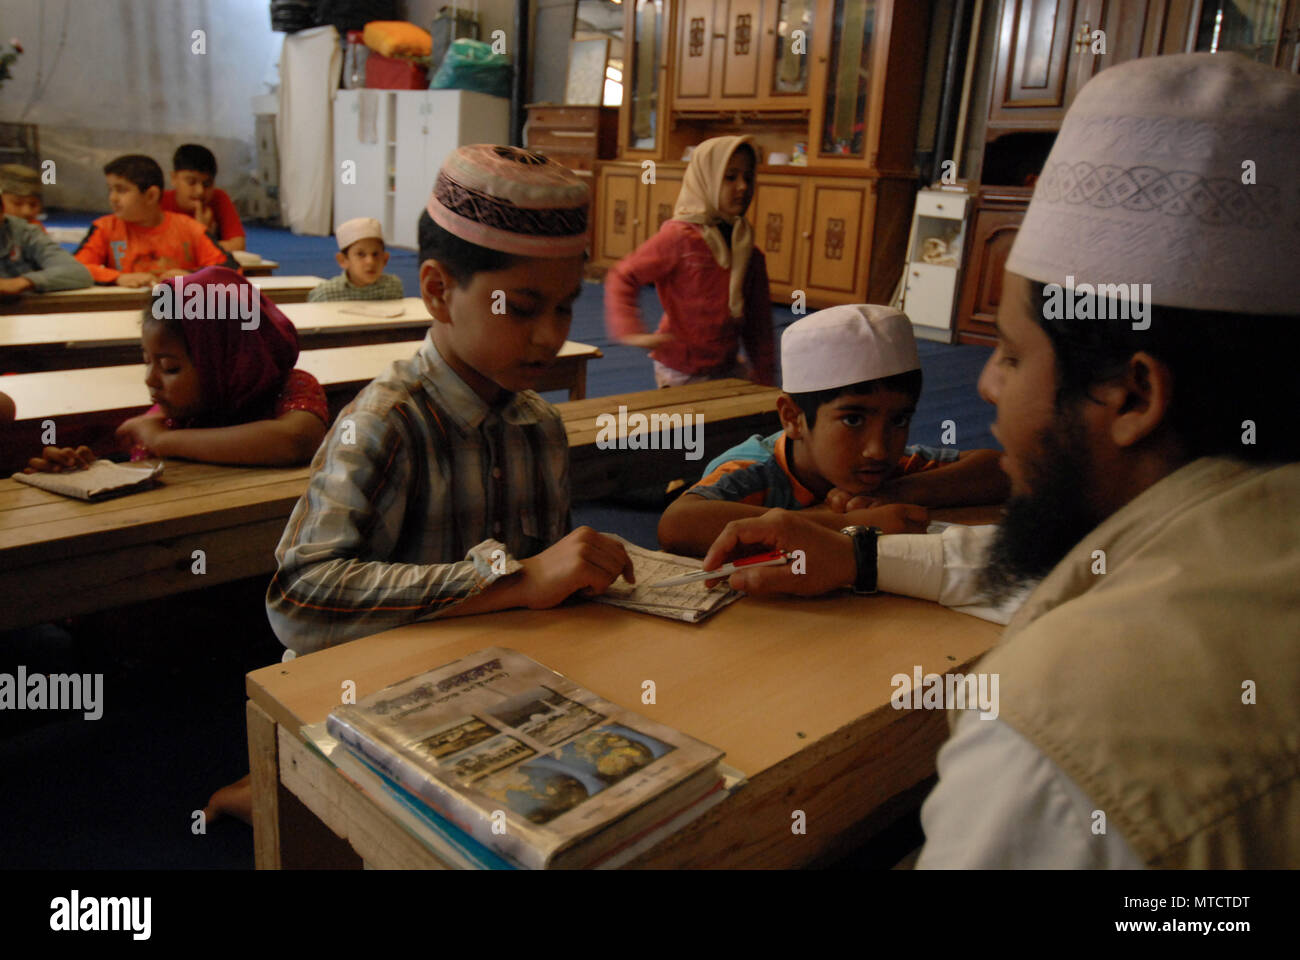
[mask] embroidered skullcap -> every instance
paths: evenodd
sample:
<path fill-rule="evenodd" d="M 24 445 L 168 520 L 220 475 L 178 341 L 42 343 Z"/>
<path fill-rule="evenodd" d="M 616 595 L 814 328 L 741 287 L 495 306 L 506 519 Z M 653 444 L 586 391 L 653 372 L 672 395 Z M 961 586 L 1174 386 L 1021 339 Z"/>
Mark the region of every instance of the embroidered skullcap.
<path fill-rule="evenodd" d="M 812 313 L 790 325 L 783 333 L 781 347 L 783 390 L 788 393 L 804 393 L 837 388 L 887 377 L 921 368 L 910 321 L 903 313 L 886 306 L 859 304 L 837 306 Z"/>
<path fill-rule="evenodd" d="M 1139 59 L 1106 69 L 1085 85 L 1066 114 L 1006 263 L 1007 270 L 1033 280 L 1065 286 L 1149 283 L 1152 303 L 1174 307 L 1259 314 L 1296 313 L 1300 308 L 1300 271 L 1292 262 L 1300 244 L 1300 187 L 1295 172 L 1300 150 L 1300 78 L 1231 53 L 1174 55 Z"/>
<path fill-rule="evenodd" d="M 0 192 L 13 194 L 21 196 L 40 196 L 42 192 L 40 178 L 40 174 L 34 169 L 25 165 L 17 164 L 2 164 L 0 168 Z"/>
<path fill-rule="evenodd" d="M 590 192 L 586 184 L 570 170 L 542 155 L 515 147 L 483 144 L 460 147 L 449 156 L 440 170 L 426 209 L 434 221 L 453 235 L 480 246 L 519 256 L 558 258 L 583 254 L 586 248 Z"/>
<path fill-rule="evenodd" d="M 338 247 L 340 251 L 344 251 L 354 243 L 362 239 L 373 238 L 383 241 L 383 233 L 382 226 L 376 218 L 359 217 L 348 220 L 339 225 L 335 232 Z"/>

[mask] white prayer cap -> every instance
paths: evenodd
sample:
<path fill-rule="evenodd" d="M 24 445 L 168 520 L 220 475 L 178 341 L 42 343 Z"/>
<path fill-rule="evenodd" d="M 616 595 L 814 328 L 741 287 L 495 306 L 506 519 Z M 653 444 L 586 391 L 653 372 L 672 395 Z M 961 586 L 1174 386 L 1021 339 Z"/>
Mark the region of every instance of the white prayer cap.
<path fill-rule="evenodd" d="M 352 244 L 362 239 L 371 238 L 383 240 L 383 233 L 381 223 L 375 218 L 359 217 L 341 223 L 336 230 L 336 238 L 339 250 L 344 251 Z"/>
<path fill-rule="evenodd" d="M 1300 152 L 1300 78 L 1230 53 L 1174 55 L 1139 59 L 1105 69 L 1080 91 L 1063 122 L 1005 266 L 1007 270 L 1037 281 L 1076 287 L 1080 284 L 1149 283 L 1152 303 L 1175 307 L 1259 314 L 1300 312 L 1300 273 L 1293 261 L 1300 244 L 1300 190 L 1295 169 Z"/>
<path fill-rule="evenodd" d="M 791 324 L 783 333 L 781 345 L 783 390 L 788 393 L 804 393 L 837 388 L 891 376 L 921 368 L 910 322 L 903 313 L 885 306 L 860 304 L 837 306 L 815 312 Z"/>

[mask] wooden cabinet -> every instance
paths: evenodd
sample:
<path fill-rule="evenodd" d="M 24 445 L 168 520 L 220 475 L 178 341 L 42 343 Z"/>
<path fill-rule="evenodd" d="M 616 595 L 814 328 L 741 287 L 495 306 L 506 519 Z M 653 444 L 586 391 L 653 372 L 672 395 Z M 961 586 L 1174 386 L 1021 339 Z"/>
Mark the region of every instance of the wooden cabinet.
<path fill-rule="evenodd" d="M 1006 260 L 1021 224 L 1028 201 L 1028 191 L 1002 191 L 983 189 L 977 199 L 976 214 L 967 248 L 966 271 L 958 322 L 958 342 L 988 344 L 995 343 L 997 338 L 995 326 Z"/>
<path fill-rule="evenodd" d="M 754 200 L 747 214 L 755 233 L 755 245 L 765 253 L 769 280 L 775 297 L 779 289 L 786 299 L 790 291 L 800 286 L 802 281 L 797 251 L 802 225 L 800 219 L 802 211 L 802 180 L 798 177 L 773 177 L 763 177 L 757 182 Z"/>
<path fill-rule="evenodd" d="M 1074 31 L 1076 0 L 1004 0 L 997 39 L 996 70 L 989 116 L 989 126 L 1058 127 L 1074 91 L 1066 86 L 1070 63 L 1076 39 Z"/>
<path fill-rule="evenodd" d="M 683 168 L 658 165 L 653 183 L 644 183 L 645 172 L 640 165 L 610 163 L 600 165 L 598 190 L 597 240 L 593 258 L 599 265 L 607 267 L 632 252 L 657 231 L 665 220 L 671 219 L 680 188 Z"/>
<path fill-rule="evenodd" d="M 870 252 L 870 238 L 863 228 L 871 222 L 874 204 L 874 183 L 838 178 L 812 178 L 805 186 L 809 214 L 808 225 L 803 237 L 807 242 L 804 248 L 805 286 L 811 302 L 849 302 L 865 296 L 865 281 Z"/>
<path fill-rule="evenodd" d="M 809 102 L 809 62 L 817 0 L 682 0 L 677 23 L 677 49 L 673 104 L 678 111 L 787 111 L 807 109 Z"/>

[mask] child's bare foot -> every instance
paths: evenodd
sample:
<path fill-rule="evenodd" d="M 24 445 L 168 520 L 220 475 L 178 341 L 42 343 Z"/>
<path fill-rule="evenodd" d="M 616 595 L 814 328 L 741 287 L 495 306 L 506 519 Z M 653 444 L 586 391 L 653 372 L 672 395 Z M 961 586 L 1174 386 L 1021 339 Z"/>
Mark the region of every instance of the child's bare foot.
<path fill-rule="evenodd" d="M 235 817 L 250 825 L 252 821 L 252 806 L 251 773 L 234 783 L 221 788 L 212 795 L 204 811 L 205 821 L 210 823 L 227 814 Z"/>

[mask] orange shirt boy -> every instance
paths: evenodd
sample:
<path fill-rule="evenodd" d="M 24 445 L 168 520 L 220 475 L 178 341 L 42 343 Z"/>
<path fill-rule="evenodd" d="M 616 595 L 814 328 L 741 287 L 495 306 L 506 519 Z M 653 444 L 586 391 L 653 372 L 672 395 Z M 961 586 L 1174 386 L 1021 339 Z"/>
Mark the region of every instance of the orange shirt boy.
<path fill-rule="evenodd" d="M 164 211 L 160 205 L 163 183 L 162 169 L 150 157 L 127 155 L 114 160 L 104 167 L 113 214 L 98 218 L 73 256 L 86 265 L 97 283 L 134 287 L 151 286 L 161 280 L 193 272 L 207 266 L 221 265 L 238 270 L 238 265 L 209 239 L 202 225 L 188 216 Z"/>

